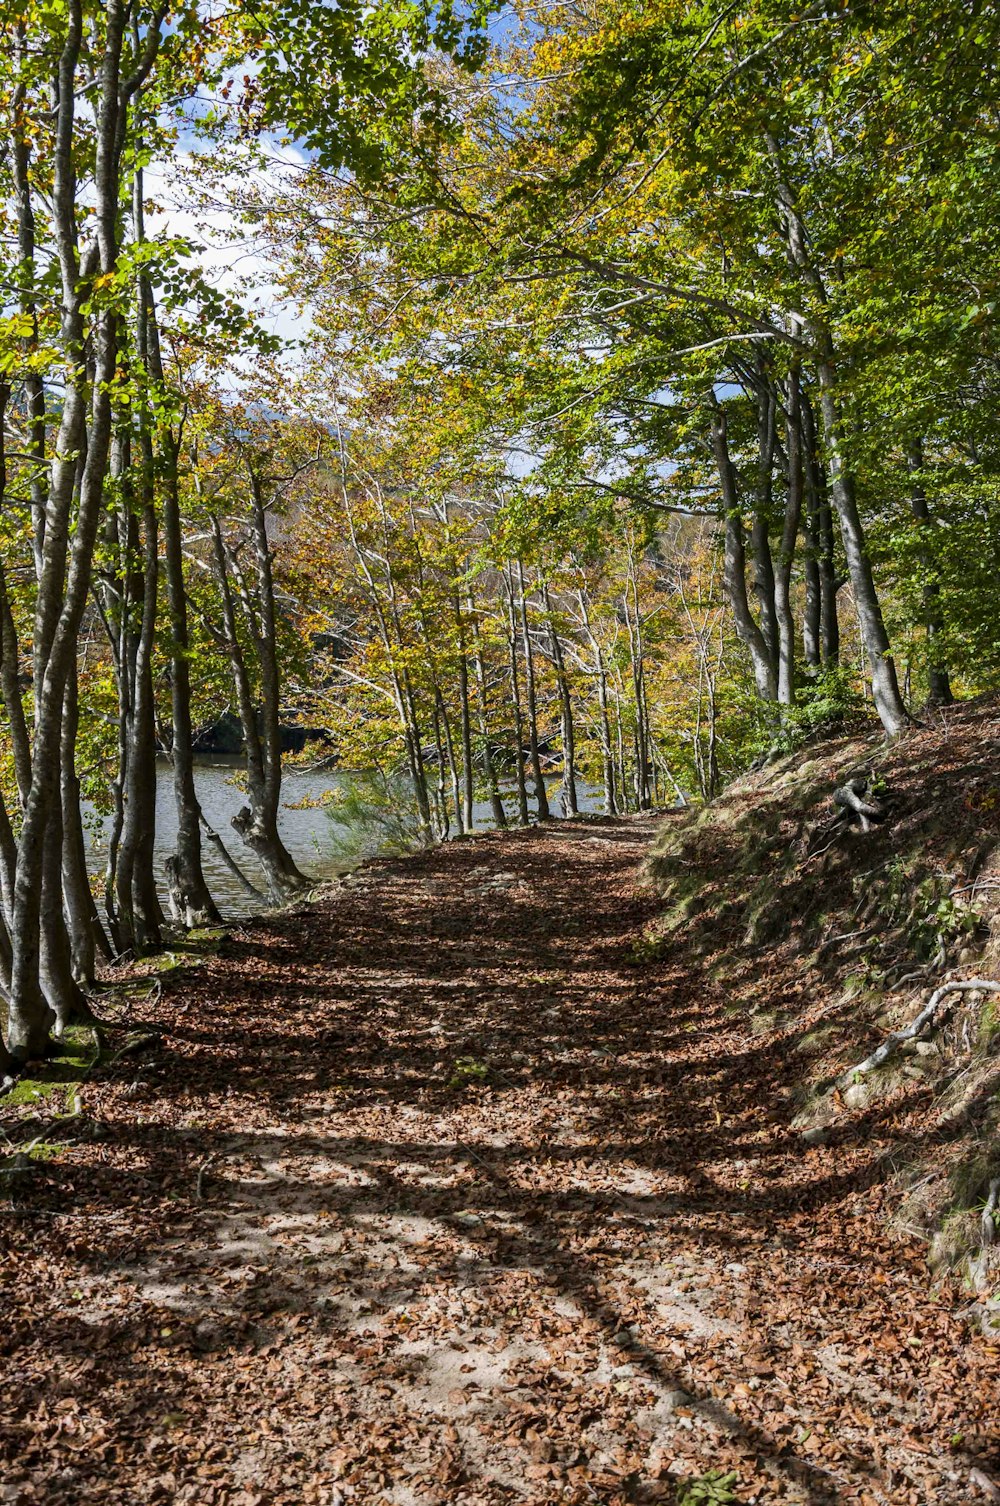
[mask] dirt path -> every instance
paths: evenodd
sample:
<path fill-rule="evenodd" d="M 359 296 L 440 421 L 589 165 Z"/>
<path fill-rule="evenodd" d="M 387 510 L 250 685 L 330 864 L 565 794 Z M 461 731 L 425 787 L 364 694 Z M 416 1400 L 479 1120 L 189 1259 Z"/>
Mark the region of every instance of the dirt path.
<path fill-rule="evenodd" d="M 0 1502 L 198 1503 L 620 1503 L 673 1499 L 677 1482 L 714 1467 L 737 1470 L 741 1502 L 947 1503 L 981 1500 L 969 1464 L 995 1469 L 999 1351 L 972 1337 L 930 1289 L 921 1251 L 882 1232 L 880 1143 L 808 1150 L 788 1126 L 794 1058 L 729 1014 L 697 966 L 641 959 L 633 943 L 657 907 L 636 876 L 653 824 L 628 821 L 490 837 L 365 870 L 323 904 L 246 930 L 145 1012 L 167 1031 L 166 1049 L 147 1066 L 127 1065 L 85 1093 L 89 1136 L 50 1165 L 48 1178 L 0 1221 L 6 1246 Z"/>

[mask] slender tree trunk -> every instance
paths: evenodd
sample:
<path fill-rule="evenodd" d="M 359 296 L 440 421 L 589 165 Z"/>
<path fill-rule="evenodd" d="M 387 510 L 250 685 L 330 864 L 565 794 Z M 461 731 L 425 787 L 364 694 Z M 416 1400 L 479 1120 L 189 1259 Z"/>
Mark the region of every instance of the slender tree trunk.
<path fill-rule="evenodd" d="M 54 1033 L 60 1038 L 69 1024 L 91 1019 L 90 1007 L 74 973 L 73 958 L 66 921 L 63 884 L 63 835 L 61 806 L 57 804 L 50 812 L 44 831 L 44 849 L 42 869 L 39 974 L 42 992 L 54 1015 Z"/>
<path fill-rule="evenodd" d="M 529 746 L 537 820 L 546 821 L 551 817 L 541 764 L 538 733 L 537 695 L 533 651 L 528 621 L 525 583 L 522 562 L 517 560 L 518 600 L 523 655 L 525 664 L 525 683 L 529 738 Z"/>
<path fill-rule="evenodd" d="M 269 866 L 265 870 L 272 879 L 271 868 L 279 872 L 282 891 L 289 892 L 308 883 L 282 842 L 277 829 L 282 776 L 281 759 L 280 702 L 281 696 L 277 652 L 277 629 L 271 548 L 267 537 L 266 514 L 261 476 L 251 467 L 249 474 L 252 508 L 252 532 L 257 570 L 257 609 L 260 625 L 255 638 L 261 685 L 261 749 L 263 761 L 263 796 L 262 825 L 268 834 Z"/>
<path fill-rule="evenodd" d="M 795 654 L 794 623 L 790 595 L 792 565 L 802 509 L 803 489 L 803 474 L 801 450 L 799 371 L 793 365 L 788 378 L 786 424 L 786 445 L 788 468 L 788 485 L 778 565 L 774 580 L 774 604 L 778 635 L 778 668 L 777 699 L 782 706 L 792 706 L 795 698 L 794 658 Z"/>
<path fill-rule="evenodd" d="M 751 540 L 754 565 L 755 591 L 758 601 L 758 617 L 761 631 L 771 663 L 777 666 L 779 658 L 779 626 L 777 612 L 775 573 L 770 541 L 770 528 L 773 497 L 773 471 L 776 446 L 776 396 L 764 366 L 763 358 L 759 356 L 757 368 L 758 474 L 752 522 Z"/>
<path fill-rule="evenodd" d="M 179 473 L 179 439 L 167 429 L 162 430 L 163 520 L 164 563 L 170 630 L 171 682 L 171 764 L 177 826 L 174 852 L 166 859 L 167 888 L 172 915 L 178 923 L 190 929 L 220 924 L 222 918 L 209 889 L 203 872 L 201 838 L 202 812 L 195 788 L 190 677 L 190 638 L 184 576 Z M 152 294 L 145 289 L 151 373 L 156 381 L 164 379 Z"/>
<path fill-rule="evenodd" d="M 106 962 L 112 955 L 90 886 L 81 813 L 81 789 L 76 767 L 76 741 L 79 717 L 77 672 L 74 664 L 67 681 L 62 736 L 60 789 L 62 824 L 62 881 L 71 952 L 73 976 L 82 987 L 89 987 L 95 983 L 97 952 Z"/>
<path fill-rule="evenodd" d="M 834 531 L 825 470 L 819 455 L 816 428 L 811 402 L 806 391 L 800 393 L 800 415 L 802 426 L 802 454 L 811 533 L 816 565 L 816 590 L 818 594 L 818 656 L 816 663 L 830 668 L 839 661 L 840 646 L 837 602 L 839 583 L 837 579 L 834 550 Z"/>
<path fill-rule="evenodd" d="M 629 813 L 628 787 L 622 715 L 622 696 L 620 686 L 616 683 L 614 691 L 616 707 L 615 725 L 617 764 L 617 784 L 621 811 L 625 814 Z"/>
<path fill-rule="evenodd" d="M 875 583 L 857 504 L 853 477 L 843 455 L 835 393 L 835 373 L 829 361 L 820 362 L 821 413 L 830 468 L 831 489 L 839 520 L 862 638 L 867 657 L 876 708 L 888 736 L 893 737 L 903 732 L 910 721 L 899 690 L 896 669 Z"/>
<path fill-rule="evenodd" d="M 463 762 L 463 816 L 465 829 L 472 832 L 474 824 L 474 767 L 472 743 L 472 729 L 468 666 L 468 654 L 464 621 L 458 594 L 454 595 L 453 604 L 459 647 L 458 666 L 459 698 Z"/>
<path fill-rule="evenodd" d="M 127 677 L 131 683 L 130 714 L 127 725 L 128 746 L 124 789 L 122 834 L 115 879 L 117 910 L 137 954 L 155 950 L 160 946 L 162 915 L 154 877 L 154 852 L 156 821 L 156 742 L 152 665 L 158 589 L 158 528 L 152 492 L 152 450 L 146 435 L 143 459 L 143 568 L 140 580 L 142 607 L 139 629 L 129 647 Z"/>
<path fill-rule="evenodd" d="M 468 620 L 471 626 L 473 639 L 472 648 L 473 663 L 478 692 L 480 735 L 483 767 L 493 819 L 498 828 L 505 830 L 508 824 L 501 796 L 491 747 L 486 676 L 475 606 L 470 592 L 467 601 Z"/>
<path fill-rule="evenodd" d="M 450 829 L 450 821 L 446 790 L 446 756 L 439 708 L 440 704 L 440 693 L 435 684 L 435 693 L 432 711 L 432 720 L 435 746 L 437 777 L 435 783 L 435 802 L 437 818 L 437 836 L 439 841 L 447 841 Z"/>
<path fill-rule="evenodd" d="M 838 515 L 863 645 L 867 656 L 875 705 L 888 736 L 900 735 L 910 720 L 900 693 L 896 669 L 878 595 L 857 502 L 854 476 L 844 454 L 836 392 L 835 352 L 832 331 L 824 319 L 814 323 L 813 334 L 818 353 L 817 364 L 821 416 L 833 503 Z M 825 310 L 827 303 L 826 289 L 809 253 L 809 240 L 790 185 L 784 175 L 779 147 L 772 133 L 764 135 L 776 174 L 779 209 L 783 218 L 789 255 Z"/>
<path fill-rule="evenodd" d="M 286 850 L 278 832 L 276 786 L 280 789 L 280 774 L 277 782 L 269 761 L 274 757 L 277 736 L 273 722 L 274 712 L 268 701 L 273 689 L 264 691 L 263 731 L 258 725 L 258 717 L 242 645 L 238 637 L 235 608 L 230 576 L 232 561 L 224 541 L 218 514 L 211 519 L 217 578 L 222 609 L 223 643 L 229 658 L 237 704 L 244 737 L 247 783 L 247 803 L 232 819 L 233 828 L 257 858 L 272 900 L 280 901 L 306 882 Z"/>
<path fill-rule="evenodd" d="M 597 680 L 601 735 L 602 774 L 605 810 L 607 814 L 612 816 L 617 814 L 617 801 L 613 752 L 608 702 L 608 686 L 607 675 L 599 645 L 594 644 L 598 675 Z"/>
<path fill-rule="evenodd" d="M 454 742 L 450 718 L 440 688 L 437 689 L 438 711 L 444 731 L 449 769 L 452 786 L 456 823 L 459 834 L 464 834 L 466 829 L 463 810 L 462 789 L 458 765 L 455 753 Z"/>
<path fill-rule="evenodd" d="M 603 785 L 605 810 L 607 814 L 613 816 L 617 814 L 617 801 L 614 756 L 609 709 L 607 670 L 601 645 L 593 629 L 589 612 L 586 589 L 581 586 L 578 595 L 582 622 L 593 653 L 597 680 Z"/>
<path fill-rule="evenodd" d="M 509 567 L 503 577 L 506 590 L 508 610 L 508 626 L 507 637 L 512 707 L 514 720 L 515 756 L 515 772 L 518 806 L 518 817 L 520 826 L 528 826 L 530 819 L 525 772 L 524 730 L 518 670 L 517 653 L 518 637 L 512 572 Z"/>
<path fill-rule="evenodd" d="M 907 451 L 907 461 L 911 474 L 911 509 L 923 540 L 921 555 L 926 579 L 923 589 L 923 613 L 928 652 L 928 700 L 931 705 L 940 706 L 952 704 L 953 698 L 948 671 L 939 660 L 936 651 L 942 624 L 940 605 L 940 586 L 935 576 L 935 564 L 931 539 L 933 526 L 922 476 L 924 465 L 923 443 L 916 439 Z"/>
<path fill-rule="evenodd" d="M 638 565 L 633 542 L 630 537 L 628 551 L 628 572 L 623 604 L 630 649 L 630 658 L 635 708 L 635 789 L 637 810 L 649 809 L 650 802 L 649 760 L 645 687 L 644 648 L 638 588 Z"/>
<path fill-rule="evenodd" d="M 92 324 L 93 378 L 88 434 L 83 312 L 89 278 L 96 270 L 111 275 L 116 267 L 115 235 L 118 192 L 119 67 L 125 16 L 121 0 L 107 0 L 105 42 L 95 106 L 95 159 L 96 249 L 81 262 L 77 249 L 76 193 L 74 128 L 77 73 L 84 32 L 80 0 L 71 0 L 65 41 L 58 68 L 52 213 L 63 295 L 61 334 L 67 369 L 61 416 L 51 468 L 35 621 L 35 729 L 31 781 L 19 833 L 12 936 L 11 998 L 8 1013 L 8 1049 L 17 1059 L 43 1053 L 54 1018 L 62 1028 L 75 1011 L 84 1012 L 85 1004 L 62 954 L 65 931 L 62 914 L 59 767 L 64 690 L 86 602 L 111 436 L 111 395 L 117 357 L 117 322 L 112 309 L 98 311 Z M 69 548 L 69 526 L 78 472 L 79 492 L 75 534 Z"/>
<path fill-rule="evenodd" d="M 570 817 L 578 815 L 575 761 L 575 730 L 572 703 L 561 642 L 555 625 L 548 586 L 544 581 L 541 589 L 543 602 L 548 620 L 551 652 L 555 669 L 561 712 L 561 737 L 563 748 L 563 774 L 561 799 L 564 815 Z"/>
<path fill-rule="evenodd" d="M 758 694 L 761 700 L 772 703 L 777 697 L 777 682 L 774 664 L 762 632 L 752 615 L 747 594 L 745 544 L 742 517 L 735 473 L 729 453 L 726 416 L 720 404 L 714 403 L 712 411 L 712 443 L 721 486 L 725 526 L 725 587 L 738 636 L 748 649 Z"/>

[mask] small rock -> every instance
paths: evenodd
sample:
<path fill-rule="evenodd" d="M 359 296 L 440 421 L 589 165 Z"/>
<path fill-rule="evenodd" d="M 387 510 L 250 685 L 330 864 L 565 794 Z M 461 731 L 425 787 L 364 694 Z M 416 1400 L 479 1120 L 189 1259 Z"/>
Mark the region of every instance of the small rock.
<path fill-rule="evenodd" d="M 820 1126 L 814 1126 L 802 1132 L 801 1138 L 804 1143 L 811 1146 L 818 1145 L 823 1145 L 827 1143 L 829 1136 L 829 1132 L 826 1127 Z"/>
<path fill-rule="evenodd" d="M 662 1404 L 668 1412 L 672 1412 L 679 1408 L 688 1408 L 694 1405 L 694 1398 L 688 1393 L 681 1389 L 671 1389 L 666 1392 L 662 1398 Z"/>

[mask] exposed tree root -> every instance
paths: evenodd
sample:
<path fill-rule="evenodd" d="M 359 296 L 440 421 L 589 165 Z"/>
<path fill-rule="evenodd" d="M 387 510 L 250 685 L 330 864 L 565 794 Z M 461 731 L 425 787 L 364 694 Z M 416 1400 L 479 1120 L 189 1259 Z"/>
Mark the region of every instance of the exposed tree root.
<path fill-rule="evenodd" d="M 983 1248 L 988 1247 L 995 1242 L 997 1235 L 998 1212 L 1000 1214 L 1000 1177 L 992 1179 L 989 1187 L 986 1202 L 983 1209 L 981 1221 L 981 1237 Z"/>
<path fill-rule="evenodd" d="M 883 1064 L 899 1045 L 918 1036 L 926 1029 L 936 1025 L 936 1016 L 944 1000 L 952 993 L 978 991 L 1000 993 L 1000 983 L 990 980 L 970 979 L 944 983 L 935 989 L 926 1005 L 910 1024 L 893 1033 L 866 1059 L 843 1074 L 843 1080 L 848 1083 L 860 1075 L 865 1075 Z"/>
<path fill-rule="evenodd" d="M 883 809 L 868 798 L 870 783 L 869 777 L 854 777 L 835 790 L 833 796 L 834 803 L 843 811 L 849 822 L 858 825 L 863 833 L 870 831 L 872 824 L 880 821 L 884 814 Z"/>

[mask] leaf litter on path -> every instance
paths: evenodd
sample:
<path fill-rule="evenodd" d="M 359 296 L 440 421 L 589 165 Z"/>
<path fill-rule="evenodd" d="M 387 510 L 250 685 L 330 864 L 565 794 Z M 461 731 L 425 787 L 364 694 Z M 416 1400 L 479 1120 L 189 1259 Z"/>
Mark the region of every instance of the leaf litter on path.
<path fill-rule="evenodd" d="M 140 1068 L 127 1061 L 89 1087 L 86 1129 L 1 1207 L 4 1275 L 2 1501 L 307 1506 L 311 1503 L 602 1504 L 673 1501 L 680 1481 L 735 1470 L 740 1501 L 919 1506 L 985 1499 L 976 1478 L 997 1476 L 998 1346 L 965 1330 L 946 1292 L 931 1290 L 920 1246 L 889 1237 L 881 1213 L 884 1147 L 876 1142 L 805 1149 L 789 1127 L 789 1058 L 732 1016 L 693 960 L 637 957 L 634 942 L 657 908 L 637 875 L 655 823 L 635 819 L 492 835 L 409 859 L 376 862 L 317 904 L 257 922 L 136 1014 L 163 1033 L 163 1048 Z"/>

